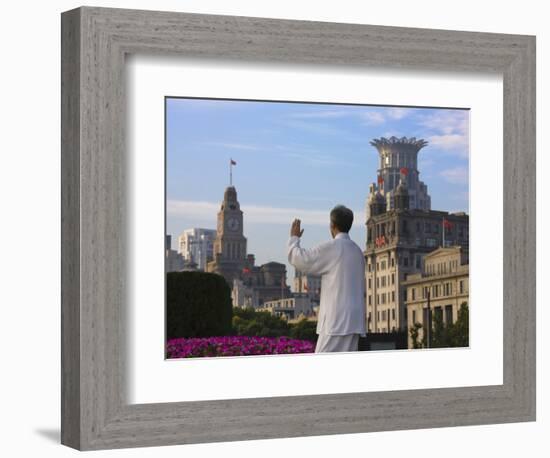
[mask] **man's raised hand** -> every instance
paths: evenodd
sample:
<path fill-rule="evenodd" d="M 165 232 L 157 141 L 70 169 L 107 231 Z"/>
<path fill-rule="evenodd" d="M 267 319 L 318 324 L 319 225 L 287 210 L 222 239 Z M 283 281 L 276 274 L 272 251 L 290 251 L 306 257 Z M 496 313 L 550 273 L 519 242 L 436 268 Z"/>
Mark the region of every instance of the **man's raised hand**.
<path fill-rule="evenodd" d="M 294 236 L 301 237 L 304 231 L 304 230 L 300 228 L 301 221 L 299 220 L 301 219 L 295 219 L 292 223 L 290 233 L 291 236 Z"/>

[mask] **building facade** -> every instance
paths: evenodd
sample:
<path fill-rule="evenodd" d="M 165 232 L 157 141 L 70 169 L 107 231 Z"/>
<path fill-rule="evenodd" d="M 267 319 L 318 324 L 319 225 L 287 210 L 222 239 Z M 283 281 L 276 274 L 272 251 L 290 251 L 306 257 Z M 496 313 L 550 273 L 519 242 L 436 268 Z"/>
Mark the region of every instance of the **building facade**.
<path fill-rule="evenodd" d="M 183 231 L 178 238 L 178 251 L 186 261 L 193 262 L 197 265 L 197 269 L 203 271 L 207 270 L 207 263 L 213 260 L 214 246 L 214 241 L 217 235 L 217 231 L 213 229 L 197 228 L 191 228 Z"/>
<path fill-rule="evenodd" d="M 294 291 L 297 293 L 303 293 L 308 295 L 313 302 L 319 303 L 320 299 L 321 285 L 321 276 L 312 275 L 301 272 L 299 270 L 295 270 L 294 283 Z"/>
<path fill-rule="evenodd" d="M 369 199 L 370 216 L 367 221 L 367 238 L 365 254 L 366 261 L 367 327 L 370 332 L 385 333 L 400 331 L 407 331 L 408 322 L 407 309 L 405 302 L 405 290 L 403 283 L 408 275 L 422 271 L 426 255 L 443 245 L 452 245 L 467 248 L 469 244 L 468 217 L 465 213 L 458 213 L 410 208 L 407 181 L 407 173 L 403 170 L 400 176 L 400 182 L 393 194 L 393 207 L 387 210 L 386 202 L 379 189 L 373 188 Z"/>
<path fill-rule="evenodd" d="M 374 139 L 369 143 L 376 148 L 379 155 L 378 182 L 378 191 L 385 202 L 386 208 L 389 210 L 393 208 L 394 194 L 400 180 L 400 171 L 404 169 L 408 170 L 407 189 L 409 196 L 409 207 L 413 209 L 431 210 L 431 198 L 428 192 L 427 186 L 419 178 L 420 173 L 417 166 L 418 160 L 418 152 L 428 144 L 424 139 L 409 138 L 405 137 L 399 138 L 395 137 L 385 138 L 383 137 L 379 139 Z M 366 209 L 367 219 L 370 215 L 370 208 L 367 200 L 367 207 Z"/>
<path fill-rule="evenodd" d="M 304 317 L 306 318 L 314 316 L 314 305 L 307 293 L 293 293 L 290 297 L 267 301 L 257 310 L 262 311 L 269 311 L 272 315 L 284 318 L 288 320 L 296 320 Z"/>
<path fill-rule="evenodd" d="M 409 331 L 417 322 L 422 326 L 419 330 L 419 339 L 423 339 L 427 334 L 431 320 L 429 314 L 440 316 L 444 324 L 456 323 L 460 306 L 464 303 L 469 305 L 469 265 L 468 250 L 457 246 L 436 249 L 425 256 L 424 267 L 421 272 L 409 275 L 403 283 L 405 290 L 405 303 L 407 311 L 407 327 Z M 409 349 L 412 345 L 412 339 L 409 332 Z"/>
<path fill-rule="evenodd" d="M 182 271 L 185 266 L 185 261 L 183 257 L 175 250 L 171 249 L 171 235 L 165 235 L 165 266 L 166 272 Z"/>

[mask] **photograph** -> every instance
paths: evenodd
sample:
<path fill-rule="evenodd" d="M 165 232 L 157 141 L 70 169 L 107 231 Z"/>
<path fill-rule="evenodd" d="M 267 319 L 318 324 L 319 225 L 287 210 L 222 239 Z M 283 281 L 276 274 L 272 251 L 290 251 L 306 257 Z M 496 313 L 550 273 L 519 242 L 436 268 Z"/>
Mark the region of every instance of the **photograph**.
<path fill-rule="evenodd" d="M 258 100 L 210 99 L 172 96 L 165 98 L 165 267 L 166 359 L 469 347 L 469 110 L 465 108 L 415 107 Z"/>

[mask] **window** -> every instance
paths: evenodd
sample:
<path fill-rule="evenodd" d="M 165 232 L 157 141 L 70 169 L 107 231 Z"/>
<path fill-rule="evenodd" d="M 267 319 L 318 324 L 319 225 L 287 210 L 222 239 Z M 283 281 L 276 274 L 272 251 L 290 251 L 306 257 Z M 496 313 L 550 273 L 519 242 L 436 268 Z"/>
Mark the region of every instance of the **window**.
<path fill-rule="evenodd" d="M 378 310 L 377 315 L 377 320 L 380 321 L 380 313 Z"/>
<path fill-rule="evenodd" d="M 393 291 L 391 292 L 392 302 L 395 302 L 395 291 Z"/>
<path fill-rule="evenodd" d="M 404 256 L 406 257 L 403 257 L 403 264 L 406 268 L 407 266 L 408 268 L 409 260 L 408 256 Z"/>
<path fill-rule="evenodd" d="M 421 268 L 421 257 L 420 255 L 416 255 L 415 257 L 416 261 L 416 268 L 419 269 Z"/>
<path fill-rule="evenodd" d="M 379 288 L 380 284 L 380 280 L 378 276 L 376 279 L 376 287 Z"/>
<path fill-rule="evenodd" d="M 380 298 L 378 293 L 376 296 L 376 304 L 379 304 L 380 302 Z"/>
<path fill-rule="evenodd" d="M 412 312 L 412 322 L 413 324 L 416 323 L 416 312 L 414 309 Z"/>
<path fill-rule="evenodd" d="M 416 232 L 419 233 L 421 232 L 421 226 L 420 222 L 417 222 L 416 225 Z"/>
<path fill-rule="evenodd" d="M 368 297 L 368 304 L 369 306 L 372 305 L 372 297 L 370 294 Z M 370 313 L 369 314 L 370 316 Z"/>
<path fill-rule="evenodd" d="M 435 247 L 437 244 L 437 240 L 433 238 L 427 238 L 426 241 L 426 246 L 431 247 Z"/>
<path fill-rule="evenodd" d="M 441 306 L 437 306 L 434 308 L 435 316 L 436 318 L 442 321 L 443 319 L 443 310 Z"/>
<path fill-rule="evenodd" d="M 453 321 L 453 312 L 452 305 L 446 305 L 445 308 L 445 323 L 447 324 L 451 324 Z"/>
<path fill-rule="evenodd" d="M 395 320 L 395 310 L 394 308 L 391 310 L 392 314 L 392 320 Z"/>
<path fill-rule="evenodd" d="M 372 289 L 372 280 L 370 277 L 368 280 L 368 289 Z"/>
<path fill-rule="evenodd" d="M 430 233 L 431 231 L 431 224 L 429 222 L 425 222 L 425 231 L 426 233 Z"/>
<path fill-rule="evenodd" d="M 369 261 L 368 268 L 368 272 L 371 272 L 371 264 Z"/>
<path fill-rule="evenodd" d="M 393 256 L 391 259 L 391 267 L 394 267 L 395 265 L 395 260 Z"/>
<path fill-rule="evenodd" d="M 459 291 L 461 295 L 464 291 L 464 285 L 462 279 L 459 283 Z"/>
<path fill-rule="evenodd" d="M 415 300 L 415 288 L 411 288 L 412 300 Z"/>
<path fill-rule="evenodd" d="M 386 285 L 386 278 L 384 275 L 381 279 L 382 288 L 383 287 L 387 286 Z"/>
<path fill-rule="evenodd" d="M 391 276 L 391 284 L 394 285 L 395 283 L 395 273 L 392 273 Z"/>

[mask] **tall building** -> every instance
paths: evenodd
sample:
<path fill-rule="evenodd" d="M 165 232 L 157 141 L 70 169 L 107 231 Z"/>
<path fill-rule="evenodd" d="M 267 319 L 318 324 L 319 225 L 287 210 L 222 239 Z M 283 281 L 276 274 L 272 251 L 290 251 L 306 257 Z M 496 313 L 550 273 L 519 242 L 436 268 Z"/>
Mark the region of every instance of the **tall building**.
<path fill-rule="evenodd" d="M 407 326 L 409 330 L 417 323 L 423 325 L 419 330 L 419 340 L 426 334 L 430 323 L 429 312 L 433 316 L 439 315 L 444 324 L 455 323 L 458 317 L 458 311 L 463 303 L 469 304 L 469 266 L 468 251 L 458 245 L 452 247 L 440 248 L 426 255 L 424 266 L 421 272 L 409 275 L 403 285 L 406 290 L 405 301 L 407 312 Z M 409 349 L 412 345 L 412 339 L 408 331 Z"/>
<path fill-rule="evenodd" d="M 183 257 L 175 250 L 171 249 L 171 235 L 165 235 L 165 264 L 166 272 L 182 271 L 185 266 L 185 261 Z"/>
<path fill-rule="evenodd" d="M 197 228 L 185 229 L 178 238 L 178 251 L 186 261 L 196 263 L 197 269 L 205 271 L 207 266 L 207 263 L 213 260 L 214 245 L 214 241 L 218 232 L 213 229 Z"/>
<path fill-rule="evenodd" d="M 426 141 L 422 139 L 410 138 L 405 137 L 399 138 L 393 137 L 387 138 L 374 139 L 369 143 L 377 149 L 379 156 L 378 181 L 378 192 L 383 199 L 388 210 L 393 208 L 394 194 L 399 183 L 400 171 L 405 168 L 408 172 L 408 179 L 406 184 L 409 197 L 409 208 L 416 209 L 431 210 L 431 198 L 428 192 L 427 186 L 419 179 L 418 163 L 417 159 L 419 151 L 427 145 Z M 367 218 L 371 215 L 368 200 L 366 210 Z M 373 188 L 371 185 L 371 193 Z"/>
<path fill-rule="evenodd" d="M 392 194 L 393 198 L 392 208 L 388 208 L 380 190 L 372 186 L 368 202 L 370 215 L 367 221 L 366 264 L 367 299 L 367 326 L 369 331 L 383 333 L 407 330 L 407 309 L 405 303 L 405 290 L 403 283 L 408 275 L 422 271 L 426 255 L 441 246 L 460 246 L 467 250 L 469 245 L 469 219 L 468 214 L 410 208 L 410 197 L 408 193 L 407 170 L 403 169 L 400 174 L 400 181 Z"/>
<path fill-rule="evenodd" d="M 239 279 L 246 264 L 246 255 L 247 241 L 243 234 L 243 214 L 237 196 L 237 192 L 234 186 L 228 186 L 225 191 L 220 210 L 217 216 L 217 229 L 216 236 L 213 247 L 213 260 L 207 263 L 207 271 L 217 273 L 223 276 L 231 287 L 234 279 Z"/>

